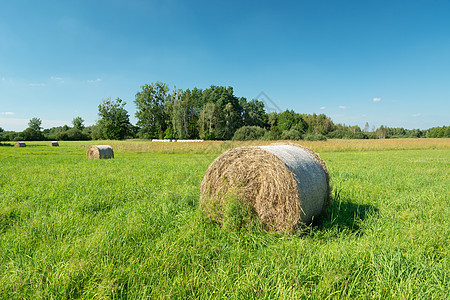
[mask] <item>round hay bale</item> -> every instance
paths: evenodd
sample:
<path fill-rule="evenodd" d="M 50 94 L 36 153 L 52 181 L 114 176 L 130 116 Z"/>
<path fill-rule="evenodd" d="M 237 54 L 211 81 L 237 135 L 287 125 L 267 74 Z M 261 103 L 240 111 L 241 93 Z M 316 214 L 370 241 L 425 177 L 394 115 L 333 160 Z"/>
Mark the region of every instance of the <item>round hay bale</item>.
<path fill-rule="evenodd" d="M 58 141 L 51 141 L 49 145 L 52 147 L 56 147 L 60 145 L 59 144 Z"/>
<path fill-rule="evenodd" d="M 26 147 L 26 146 L 25 142 L 15 142 L 14 147 Z"/>
<path fill-rule="evenodd" d="M 201 184 L 200 204 L 203 211 L 213 219 L 221 224 L 223 220 L 226 194 L 237 194 L 239 198 L 249 204 L 267 230 L 279 232 L 294 230 L 300 223 L 308 224 L 324 211 L 330 200 L 329 196 L 330 192 L 328 171 L 322 159 L 310 149 L 296 144 L 275 144 L 268 146 L 244 147 L 231 149 L 219 156 L 208 168 Z"/>
<path fill-rule="evenodd" d="M 107 159 L 114 158 L 114 153 L 112 147 L 108 145 L 94 145 L 90 147 L 89 148 L 87 152 L 87 158 L 98 159 Z"/>

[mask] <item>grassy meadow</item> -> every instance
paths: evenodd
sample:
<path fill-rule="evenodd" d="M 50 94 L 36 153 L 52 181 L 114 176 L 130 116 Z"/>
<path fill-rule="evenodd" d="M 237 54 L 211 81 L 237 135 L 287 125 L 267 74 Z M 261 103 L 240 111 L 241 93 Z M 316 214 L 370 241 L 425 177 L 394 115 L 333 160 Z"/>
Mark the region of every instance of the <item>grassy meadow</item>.
<path fill-rule="evenodd" d="M 255 228 L 238 231 L 220 228 L 204 219 L 198 208 L 199 186 L 207 167 L 221 153 L 232 147 L 264 144 L 256 142 L 153 143 L 145 141 L 60 142 L 60 147 L 49 147 L 47 142 L 27 142 L 26 149 L 0 145 L 0 299 L 60 299 L 65 298 L 100 299 L 183 298 L 221 299 L 448 299 L 450 295 L 450 139 L 403 139 L 399 140 L 331 140 L 324 142 L 299 142 L 318 152 L 329 168 L 333 190 L 333 202 L 327 213 L 293 235 L 267 233 Z M 115 160 L 86 160 L 86 149 L 93 144 L 110 144 L 115 150 Z"/>

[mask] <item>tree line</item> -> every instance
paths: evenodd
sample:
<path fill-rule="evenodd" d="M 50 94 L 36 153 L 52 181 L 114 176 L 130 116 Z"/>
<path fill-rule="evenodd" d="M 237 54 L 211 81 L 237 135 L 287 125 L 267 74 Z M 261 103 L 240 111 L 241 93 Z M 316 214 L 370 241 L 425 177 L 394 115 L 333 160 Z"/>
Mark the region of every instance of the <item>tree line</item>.
<path fill-rule="evenodd" d="M 196 88 L 183 90 L 175 87 L 171 91 L 166 83 L 159 82 L 143 85 L 135 97 L 137 124 L 132 126 L 129 113 L 125 108 L 126 103 L 120 98 L 113 100 L 109 98 L 103 99 L 98 108 L 98 122 L 92 126 L 84 126 L 84 120 L 79 116 L 72 119 L 72 126 L 64 126 L 42 129 L 40 118 L 32 118 L 24 132 L 7 132 L 0 128 L 0 140 L 6 141 L 29 140 L 74 140 L 139 138 L 146 139 L 194 139 L 217 140 L 255 140 L 259 139 L 272 140 L 325 140 L 329 138 L 358 139 L 410 137 L 418 138 L 427 137 L 431 138 L 450 137 L 450 126 L 436 127 L 425 130 L 416 129 L 392 128 L 385 126 L 370 129 L 368 122 L 364 127 L 335 124 L 326 114 L 303 114 L 288 110 L 281 112 L 266 112 L 264 102 L 256 99 L 249 100 L 235 95 L 232 87 L 214 86 L 204 90 Z"/>

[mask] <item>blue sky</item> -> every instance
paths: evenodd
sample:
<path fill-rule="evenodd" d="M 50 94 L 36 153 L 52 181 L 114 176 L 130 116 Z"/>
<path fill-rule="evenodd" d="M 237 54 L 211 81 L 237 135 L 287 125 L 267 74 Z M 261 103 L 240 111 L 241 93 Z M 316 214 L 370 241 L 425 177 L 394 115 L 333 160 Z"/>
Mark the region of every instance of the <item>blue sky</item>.
<path fill-rule="evenodd" d="M 105 97 L 122 98 L 134 124 L 135 95 L 143 84 L 159 81 L 184 89 L 196 87 L 205 89 L 212 85 L 233 86 L 236 95 L 251 99 L 263 92 L 282 110 L 289 109 L 302 113 L 325 113 L 335 122 L 350 125 L 390 126 L 422 129 L 450 124 L 450 0 L 375 1 L 345 0 L 253 1 L 120 1 L 108 0 L 46 1 L 2 0 L 0 4 L 0 126 L 6 130 L 24 131 L 30 118 L 39 117 L 45 128 L 67 124 L 80 115 L 88 126 L 97 120 L 98 106 Z"/>

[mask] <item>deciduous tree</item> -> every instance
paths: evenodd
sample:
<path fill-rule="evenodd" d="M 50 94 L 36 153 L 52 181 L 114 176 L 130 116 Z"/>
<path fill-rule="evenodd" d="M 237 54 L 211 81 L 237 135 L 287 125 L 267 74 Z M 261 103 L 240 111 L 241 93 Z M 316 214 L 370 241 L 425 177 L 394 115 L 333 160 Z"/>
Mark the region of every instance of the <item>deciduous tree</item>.
<path fill-rule="evenodd" d="M 84 120 L 80 117 L 79 116 L 75 118 L 72 121 L 72 123 L 74 127 L 75 128 L 81 131 L 85 128 L 84 124 Z"/>
<path fill-rule="evenodd" d="M 138 120 L 137 125 L 141 127 L 140 133 L 143 138 L 162 138 L 167 127 L 169 123 L 170 125 L 168 112 L 166 108 L 167 104 L 172 102 L 168 87 L 165 83 L 157 82 L 156 83 L 146 84 L 140 88 L 143 89 L 137 93 L 134 101 L 138 110 L 135 114 Z"/>
<path fill-rule="evenodd" d="M 123 139 L 132 133 L 132 127 L 130 122 L 128 113 L 124 107 L 126 103 L 118 97 L 114 102 L 111 98 L 102 99 L 102 103 L 98 107 L 99 111 L 98 114 L 100 118 L 98 122 L 98 138 L 113 139 Z"/>
<path fill-rule="evenodd" d="M 33 129 L 34 130 L 39 131 L 43 128 L 41 126 L 42 122 L 41 119 L 35 117 L 31 119 L 28 124 L 29 128 Z"/>

